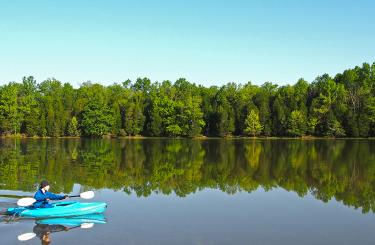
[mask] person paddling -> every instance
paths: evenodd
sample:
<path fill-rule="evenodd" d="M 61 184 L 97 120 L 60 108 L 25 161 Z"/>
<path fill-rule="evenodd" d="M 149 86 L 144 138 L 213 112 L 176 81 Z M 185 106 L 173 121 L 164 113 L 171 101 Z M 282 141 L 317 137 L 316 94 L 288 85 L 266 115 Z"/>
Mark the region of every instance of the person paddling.
<path fill-rule="evenodd" d="M 38 208 L 49 208 L 54 207 L 48 202 L 51 200 L 62 200 L 68 198 L 68 196 L 66 195 L 59 195 L 49 192 L 50 187 L 48 181 L 44 180 L 40 183 L 40 185 L 38 191 L 35 193 L 34 198 L 36 201 L 33 205 L 33 207 Z"/>

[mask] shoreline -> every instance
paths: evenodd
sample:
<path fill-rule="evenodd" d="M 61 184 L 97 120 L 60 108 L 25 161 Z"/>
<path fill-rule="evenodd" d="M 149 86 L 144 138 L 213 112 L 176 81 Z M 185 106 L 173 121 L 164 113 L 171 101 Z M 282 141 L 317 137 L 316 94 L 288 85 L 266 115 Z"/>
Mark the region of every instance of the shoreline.
<path fill-rule="evenodd" d="M 283 137 L 277 136 L 258 136 L 254 137 L 248 136 L 227 136 L 223 137 L 213 136 L 205 136 L 183 137 L 172 137 L 160 136 L 156 137 L 146 136 L 105 136 L 96 138 L 94 137 L 70 136 L 62 136 L 56 137 L 44 136 L 46 137 L 39 136 L 35 136 L 29 137 L 31 136 L 13 135 L 5 135 L 7 136 L 1 135 L 0 139 L 181 139 L 204 140 L 218 139 L 229 140 L 242 139 L 265 140 L 320 140 L 324 139 L 325 140 L 340 140 L 359 139 L 374 140 L 375 137 L 325 137 L 311 136 L 293 137 L 287 136 Z"/>

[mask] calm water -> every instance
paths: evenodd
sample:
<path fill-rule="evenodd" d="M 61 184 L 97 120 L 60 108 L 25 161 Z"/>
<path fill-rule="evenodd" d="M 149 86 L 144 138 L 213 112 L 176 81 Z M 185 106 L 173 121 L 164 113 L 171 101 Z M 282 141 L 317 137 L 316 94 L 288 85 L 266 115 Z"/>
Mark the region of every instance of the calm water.
<path fill-rule="evenodd" d="M 375 244 L 375 140 L 224 140 L 220 139 L 200 140 L 181 139 L 177 140 L 156 139 L 134 140 L 100 140 L 50 139 L 46 140 L 0 140 L 0 210 L 13 205 L 17 199 L 8 195 L 25 196 L 33 194 L 40 179 L 48 179 L 52 185 L 52 192 L 75 193 L 85 190 L 96 190 L 94 201 L 105 201 L 109 205 L 105 217 L 106 224 L 95 224 L 91 229 L 74 228 L 68 231 L 56 230 L 49 235 L 51 244 Z M 7 222 L 3 216 L 0 225 L 0 244 L 42 244 L 38 236 L 25 242 L 18 242 L 17 236 L 40 228 L 33 219 Z M 43 229 L 54 231 L 53 227 L 44 226 Z"/>

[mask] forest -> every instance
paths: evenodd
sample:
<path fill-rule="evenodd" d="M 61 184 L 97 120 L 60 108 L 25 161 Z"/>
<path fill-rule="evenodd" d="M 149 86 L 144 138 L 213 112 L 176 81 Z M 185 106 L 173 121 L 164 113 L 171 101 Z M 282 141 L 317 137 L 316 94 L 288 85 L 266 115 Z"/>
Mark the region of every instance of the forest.
<path fill-rule="evenodd" d="M 20 82 L 10 82 L 0 87 L 0 132 L 1 136 L 53 137 L 74 136 L 91 137 L 114 136 L 189 137 L 202 136 L 217 137 L 240 136 L 262 136 L 297 137 L 306 136 L 329 137 L 375 137 L 375 61 L 372 65 L 365 63 L 352 69 L 348 69 L 332 77 L 327 74 L 319 76 L 310 83 L 301 78 L 293 85 L 279 86 L 269 82 L 259 86 L 249 82 L 245 84 L 229 83 L 225 85 L 207 87 L 193 83 L 181 78 L 174 82 L 169 81 L 153 82 L 147 78 L 139 78 L 133 81 L 128 80 L 107 86 L 91 82 L 84 82 L 77 89 L 68 83 L 63 83 L 53 78 L 37 83 L 33 76 L 25 77 Z"/>

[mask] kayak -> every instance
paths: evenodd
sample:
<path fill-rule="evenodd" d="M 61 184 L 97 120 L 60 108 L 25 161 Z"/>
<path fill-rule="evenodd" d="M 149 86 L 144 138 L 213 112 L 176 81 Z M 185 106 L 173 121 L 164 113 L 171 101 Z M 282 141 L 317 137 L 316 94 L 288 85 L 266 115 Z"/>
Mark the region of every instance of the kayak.
<path fill-rule="evenodd" d="M 75 216 L 91 214 L 98 213 L 102 213 L 107 209 L 107 204 L 103 202 L 82 203 L 78 202 L 72 202 L 67 201 L 63 202 L 59 202 L 51 203 L 53 207 L 49 208 L 20 207 L 10 208 L 7 209 L 7 214 L 12 215 L 17 215 L 22 217 L 39 218 L 58 217 Z"/>
<path fill-rule="evenodd" d="M 97 213 L 102 213 L 106 210 L 107 204 L 102 202 L 85 203 L 75 202 L 56 202 L 51 204 L 54 207 L 48 208 L 42 208 L 24 207 L 8 208 L 7 212 L 10 216 L 16 214 L 22 217 L 38 218 L 59 217 L 74 216 L 90 214 Z"/>
<path fill-rule="evenodd" d="M 103 214 L 90 214 L 88 215 L 77 216 L 67 217 L 58 217 L 54 218 L 40 219 L 36 220 L 37 225 L 38 224 L 49 225 L 55 225 L 74 226 L 78 226 L 84 223 L 102 224 L 106 224 L 106 219 Z"/>

